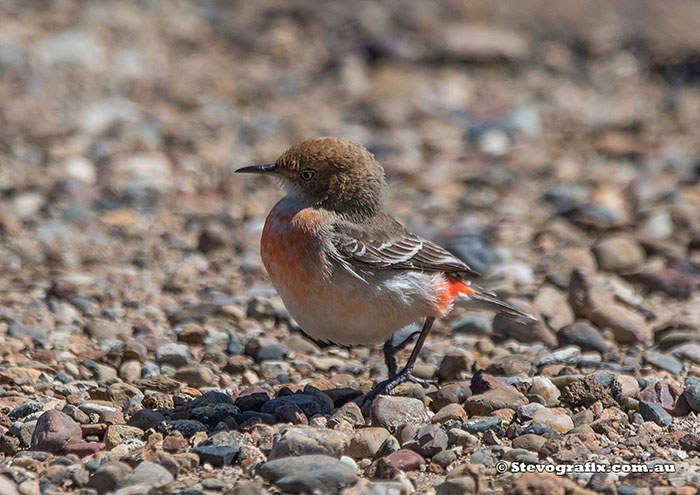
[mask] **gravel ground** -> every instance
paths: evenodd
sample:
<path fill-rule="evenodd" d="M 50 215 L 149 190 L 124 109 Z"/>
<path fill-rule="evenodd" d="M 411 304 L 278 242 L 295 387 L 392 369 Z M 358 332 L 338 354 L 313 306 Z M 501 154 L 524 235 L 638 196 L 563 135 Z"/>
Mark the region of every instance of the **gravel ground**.
<path fill-rule="evenodd" d="M 323 494 L 696 494 L 700 479 L 700 61 L 700 8 L 695 1 L 619 2 L 470 1 L 304 2 L 0 0 L 0 495 L 74 493 L 83 495 L 316 493 Z M 321 347 L 303 337 L 273 290 L 257 255 L 263 219 L 282 192 L 262 178 L 233 176 L 239 166 L 270 161 L 295 142 L 316 135 L 338 135 L 365 144 L 385 166 L 391 190 L 387 206 L 409 229 L 443 244 L 484 274 L 482 284 L 540 319 L 530 327 L 487 314 L 458 312 L 437 323 L 421 354 L 415 374 L 437 380 L 440 389 L 404 384 L 363 410 L 354 401 L 387 373 L 379 347 Z M 585 462 L 632 467 L 638 472 L 514 473 L 536 462 L 551 469 Z"/>

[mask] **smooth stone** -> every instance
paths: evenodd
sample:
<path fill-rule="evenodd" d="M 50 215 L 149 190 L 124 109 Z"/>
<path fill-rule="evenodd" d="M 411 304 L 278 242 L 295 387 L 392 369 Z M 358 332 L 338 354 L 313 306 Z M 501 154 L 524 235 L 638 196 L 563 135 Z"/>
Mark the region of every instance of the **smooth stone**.
<path fill-rule="evenodd" d="M 532 419 L 533 423 L 543 423 L 550 426 L 560 433 L 564 433 L 572 429 L 574 426 L 573 420 L 566 413 L 564 409 L 558 408 L 545 408 L 536 411 Z"/>
<path fill-rule="evenodd" d="M 179 367 L 187 365 L 190 357 L 188 346 L 184 344 L 172 343 L 160 345 L 156 350 L 155 355 L 158 364 L 167 364 L 175 367 Z"/>
<path fill-rule="evenodd" d="M 420 424 L 429 422 L 429 417 L 424 404 L 420 401 L 414 398 L 389 396 L 379 395 L 373 402 L 370 408 L 370 419 L 371 425 L 390 429 L 407 424 Z"/>
<path fill-rule="evenodd" d="M 444 423 L 448 421 L 462 421 L 466 420 L 468 416 L 463 407 L 458 404 L 454 403 L 446 405 L 442 408 L 432 417 L 431 422 L 436 424 L 440 424 Z"/>
<path fill-rule="evenodd" d="M 525 434 L 513 439 L 512 444 L 513 448 L 518 448 L 533 452 L 539 452 L 544 445 L 547 441 L 546 438 L 539 435 L 531 434 Z"/>
<path fill-rule="evenodd" d="M 660 404 L 641 400 L 639 403 L 639 412 L 646 421 L 652 421 L 662 427 L 668 426 L 673 423 L 673 418 Z"/>
<path fill-rule="evenodd" d="M 515 410 L 519 407 L 528 403 L 528 399 L 514 388 L 501 388 L 499 387 L 480 394 L 474 395 L 466 400 L 464 407 L 469 416 L 486 416 L 496 410 L 508 408 Z"/>
<path fill-rule="evenodd" d="M 370 458 L 374 458 L 384 443 L 390 437 L 390 432 L 384 428 L 373 427 L 357 429 L 354 435 L 344 450 L 344 455 L 348 456 L 355 459 Z"/>
<path fill-rule="evenodd" d="M 127 464 L 120 462 L 109 462 L 99 466 L 91 476 L 86 487 L 97 490 L 98 493 L 108 493 L 118 488 L 122 479 L 132 472 L 132 468 Z"/>
<path fill-rule="evenodd" d="M 669 354 L 666 354 L 650 350 L 646 350 L 643 355 L 643 360 L 648 363 L 658 368 L 663 369 L 675 374 L 679 374 L 683 372 L 683 363 L 673 356 Z"/>
<path fill-rule="evenodd" d="M 593 248 L 593 253 L 601 270 L 619 273 L 633 271 L 642 267 L 646 257 L 643 248 L 637 241 L 626 236 L 618 235 L 610 235 L 605 237 L 596 243 Z"/>
<path fill-rule="evenodd" d="M 685 380 L 684 390 L 683 394 L 691 408 L 696 412 L 700 412 L 700 378 L 694 376 L 690 376 Z"/>
<path fill-rule="evenodd" d="M 164 485 L 173 481 L 174 479 L 173 475 L 166 469 L 162 466 L 153 462 L 147 461 L 142 461 L 136 468 L 118 483 L 119 487 L 126 487 L 143 483 L 147 483 L 155 485 Z"/>
<path fill-rule="evenodd" d="M 492 417 L 481 417 L 469 419 L 462 423 L 462 429 L 469 433 L 473 434 L 486 431 L 490 428 L 500 426 L 503 420 L 499 417 L 494 416 Z"/>
<path fill-rule="evenodd" d="M 421 426 L 415 436 L 411 441 L 404 443 L 403 447 L 414 451 L 424 457 L 430 457 L 447 449 L 448 443 L 448 436 L 442 428 L 437 425 L 427 425 Z"/>
<path fill-rule="evenodd" d="M 578 321 L 560 328 L 557 332 L 557 340 L 561 346 L 577 346 L 583 351 L 596 351 L 601 353 L 605 353 L 610 349 L 611 345 L 602 335 L 597 328 L 586 321 Z"/>
<path fill-rule="evenodd" d="M 541 376 L 536 376 L 532 378 L 532 383 L 528 391 L 529 394 L 535 394 L 545 399 L 547 404 L 559 404 L 559 398 L 561 394 L 559 390 L 547 377 Z"/>
<path fill-rule="evenodd" d="M 388 463 L 396 469 L 400 471 L 411 471 L 419 469 L 423 465 L 425 464 L 425 459 L 419 454 L 411 450 L 405 449 L 400 449 L 390 454 L 385 458 Z"/>
<path fill-rule="evenodd" d="M 60 453 L 67 445 L 82 441 L 82 431 L 79 424 L 69 416 L 62 412 L 57 410 L 49 410 L 42 414 L 37 421 L 31 439 L 31 449 L 34 450 L 56 453 Z"/>
<path fill-rule="evenodd" d="M 538 366 L 541 367 L 554 364 L 575 364 L 580 358 L 581 354 L 581 350 L 577 347 L 572 346 L 559 349 L 553 352 L 549 352 L 538 361 Z"/>
<path fill-rule="evenodd" d="M 269 455 L 269 460 L 279 459 L 284 457 L 318 455 L 328 456 L 336 458 L 340 458 L 343 453 L 344 447 L 349 440 L 346 434 L 336 430 L 322 429 L 304 425 L 300 425 L 284 429 L 274 443 Z"/>
<path fill-rule="evenodd" d="M 271 460 L 259 467 L 258 473 L 264 479 L 273 483 L 284 492 L 297 494 L 310 493 L 339 494 L 346 487 L 355 483 L 358 478 L 356 469 L 335 458 L 323 455 L 304 455 L 296 457 L 288 457 L 281 459 Z"/>
<path fill-rule="evenodd" d="M 622 305 L 613 303 L 600 306 L 596 308 L 591 312 L 590 317 L 591 322 L 602 329 L 609 328 L 613 333 L 616 341 L 621 344 L 631 344 L 640 343 L 646 345 L 652 341 L 652 331 L 642 315 Z"/>

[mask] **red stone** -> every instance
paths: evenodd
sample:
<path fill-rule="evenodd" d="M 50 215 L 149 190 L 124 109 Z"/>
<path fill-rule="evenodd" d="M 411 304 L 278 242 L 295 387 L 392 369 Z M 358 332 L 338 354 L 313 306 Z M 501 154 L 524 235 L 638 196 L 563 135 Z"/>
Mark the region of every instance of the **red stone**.
<path fill-rule="evenodd" d="M 413 451 L 406 449 L 400 449 L 388 455 L 386 458 L 392 466 L 401 471 L 410 471 L 418 469 L 418 468 L 426 463 L 425 459 L 420 455 Z"/>

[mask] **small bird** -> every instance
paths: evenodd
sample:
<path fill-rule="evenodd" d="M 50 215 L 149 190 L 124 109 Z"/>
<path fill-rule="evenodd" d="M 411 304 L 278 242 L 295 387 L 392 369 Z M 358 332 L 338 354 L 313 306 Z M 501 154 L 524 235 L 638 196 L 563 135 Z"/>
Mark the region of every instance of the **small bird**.
<path fill-rule="evenodd" d="M 493 310 L 515 319 L 528 320 L 533 318 L 469 282 L 480 275 L 465 263 L 441 247 L 408 231 L 382 208 L 387 185 L 383 168 L 363 146 L 341 138 L 321 137 L 304 141 L 288 149 L 273 163 L 243 167 L 235 172 L 265 174 L 278 178 L 287 195 L 272 208 L 266 220 L 261 239 L 261 258 L 272 282 L 291 315 L 308 335 L 317 340 L 348 346 L 384 342 L 383 351 L 390 376 L 375 386 L 368 396 L 370 400 L 407 380 L 426 385 L 433 383 L 413 377 L 412 370 L 435 318 L 446 315 L 455 305 Z M 400 328 L 424 320 L 423 329 L 395 344 L 392 337 Z M 395 355 L 417 336 L 417 340 L 406 365 L 399 372 Z"/>

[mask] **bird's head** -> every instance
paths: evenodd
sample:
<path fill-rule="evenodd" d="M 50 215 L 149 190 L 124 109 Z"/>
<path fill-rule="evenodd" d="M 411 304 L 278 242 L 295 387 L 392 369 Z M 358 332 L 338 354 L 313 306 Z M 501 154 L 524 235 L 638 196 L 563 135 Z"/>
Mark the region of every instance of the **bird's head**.
<path fill-rule="evenodd" d="M 274 163 L 244 167 L 235 171 L 242 173 L 257 173 L 268 174 L 279 178 L 287 193 L 311 205 L 354 216 L 371 216 L 381 208 L 386 184 L 383 168 L 363 146 L 341 138 L 321 137 L 306 140 L 286 150 Z"/>

